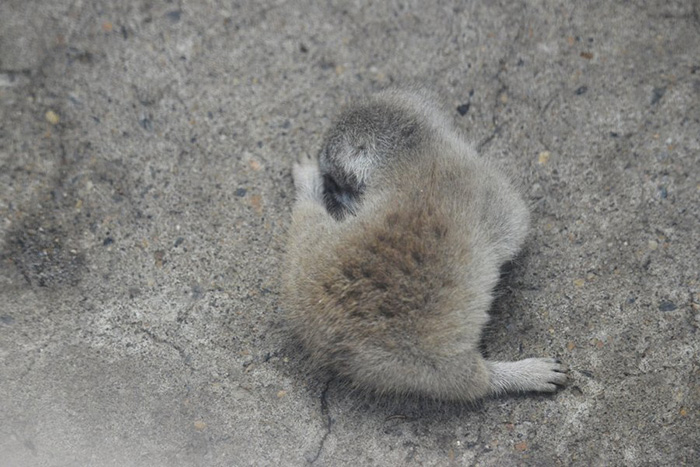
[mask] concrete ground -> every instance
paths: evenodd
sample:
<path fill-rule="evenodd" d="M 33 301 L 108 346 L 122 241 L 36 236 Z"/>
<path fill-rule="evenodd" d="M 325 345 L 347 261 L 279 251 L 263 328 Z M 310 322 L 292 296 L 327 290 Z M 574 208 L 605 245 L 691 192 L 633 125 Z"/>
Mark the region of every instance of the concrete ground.
<path fill-rule="evenodd" d="M 700 441 L 700 4 L 694 0 L 631 2 L 524 1 L 454 2 L 267 1 L 263 2 L 183 1 L 1 0 L 0 11 L 0 466 L 26 466 L 527 465 L 699 465 Z M 289 166 L 299 153 L 315 153 L 330 119 L 347 99 L 407 80 L 427 83 L 445 96 L 456 121 L 486 156 L 504 161 L 520 181 L 533 210 L 533 224 L 526 250 L 502 283 L 484 348 L 493 359 L 556 355 L 571 366 L 570 385 L 554 396 L 531 395 L 489 400 L 474 406 L 382 400 L 347 391 L 342 381 L 314 373 L 280 327 L 284 311 L 278 278 L 293 192 Z"/>

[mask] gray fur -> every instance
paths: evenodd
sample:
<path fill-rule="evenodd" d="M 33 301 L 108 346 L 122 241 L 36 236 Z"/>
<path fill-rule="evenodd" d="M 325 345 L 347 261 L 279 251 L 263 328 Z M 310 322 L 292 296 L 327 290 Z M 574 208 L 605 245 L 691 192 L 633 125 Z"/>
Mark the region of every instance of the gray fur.
<path fill-rule="evenodd" d="M 566 381 L 565 366 L 550 358 L 534 358 L 513 362 L 485 361 L 478 349 L 482 329 L 487 321 L 500 266 L 518 252 L 526 235 L 529 217 L 525 204 L 506 177 L 467 144 L 448 119 L 423 91 L 394 89 L 344 112 L 327 138 L 319 163 L 307 157 L 294 166 L 293 175 L 297 191 L 283 276 L 284 296 L 290 327 L 317 365 L 329 367 L 361 387 L 392 394 L 416 394 L 443 399 L 470 401 L 489 395 L 518 391 L 553 391 Z M 326 173 L 343 177 L 360 190 L 350 194 L 340 216 L 327 208 L 322 179 Z"/>
<path fill-rule="evenodd" d="M 434 105 L 435 97 L 425 89 L 404 89 L 389 89 L 371 98 L 351 105 L 340 114 L 326 135 L 319 156 L 319 164 L 323 186 L 324 201 L 328 210 L 339 220 L 350 214 L 354 214 L 368 185 L 372 182 L 372 175 L 379 167 L 396 162 L 396 159 L 407 159 L 421 152 L 436 134 L 449 124 L 445 117 Z"/>

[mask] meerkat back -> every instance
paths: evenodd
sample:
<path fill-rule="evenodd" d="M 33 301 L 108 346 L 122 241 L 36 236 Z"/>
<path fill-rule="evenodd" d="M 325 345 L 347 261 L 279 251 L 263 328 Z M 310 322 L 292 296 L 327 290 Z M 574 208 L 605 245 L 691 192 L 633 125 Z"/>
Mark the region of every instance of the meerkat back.
<path fill-rule="evenodd" d="M 485 361 L 478 350 L 482 327 L 486 324 L 500 265 L 516 254 L 526 234 L 528 214 L 523 201 L 501 173 L 474 153 L 434 104 L 427 102 L 423 92 L 390 91 L 345 111 L 366 116 L 360 119 L 346 118 L 330 132 L 343 142 L 335 154 L 323 148 L 321 158 L 334 154 L 333 167 L 323 174 L 317 160 L 303 158 L 292 170 L 296 191 L 283 277 L 284 298 L 290 328 L 316 363 L 330 368 L 359 386 L 383 393 L 423 395 L 436 398 L 468 401 L 506 391 L 553 391 L 566 380 L 565 368 L 553 358 L 533 358 L 512 362 Z M 344 194 L 336 183 L 336 195 L 345 196 L 352 207 L 340 215 L 327 203 L 328 173 L 337 176 L 339 167 L 344 181 L 357 183 Z M 385 122 L 404 122 L 399 127 Z M 353 146 L 359 140 L 361 151 Z"/>

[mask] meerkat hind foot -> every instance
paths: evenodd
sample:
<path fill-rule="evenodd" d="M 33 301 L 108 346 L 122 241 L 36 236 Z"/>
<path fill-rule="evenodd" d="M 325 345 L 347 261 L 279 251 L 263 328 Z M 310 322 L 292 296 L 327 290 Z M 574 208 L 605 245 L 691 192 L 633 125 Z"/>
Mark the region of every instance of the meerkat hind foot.
<path fill-rule="evenodd" d="M 500 362 L 486 361 L 490 376 L 491 389 L 494 393 L 519 392 L 553 392 L 566 383 L 567 379 L 566 371 L 569 369 L 557 359 L 549 358 L 530 358 L 512 362 Z"/>

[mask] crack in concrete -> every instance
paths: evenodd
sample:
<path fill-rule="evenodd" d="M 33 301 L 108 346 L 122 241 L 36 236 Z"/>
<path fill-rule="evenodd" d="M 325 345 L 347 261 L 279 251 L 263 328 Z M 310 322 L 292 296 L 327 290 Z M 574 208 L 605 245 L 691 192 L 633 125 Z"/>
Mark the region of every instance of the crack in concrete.
<path fill-rule="evenodd" d="M 477 429 L 477 438 L 475 443 L 478 447 L 472 460 L 472 465 L 477 465 L 483 456 L 492 451 L 492 449 L 486 445 L 482 438 L 482 433 L 484 424 L 480 423 Z"/>
<path fill-rule="evenodd" d="M 323 449 L 326 441 L 331 432 L 332 424 L 332 419 L 329 413 L 329 410 L 327 396 L 331 383 L 333 379 L 327 381 L 325 386 L 320 396 L 321 408 L 321 414 L 326 417 L 326 430 L 321 439 L 319 445 L 317 452 L 311 460 L 309 460 L 309 465 L 313 464 L 317 461 L 320 456 Z"/>
<path fill-rule="evenodd" d="M 493 78 L 501 85 L 495 93 L 491 119 L 492 124 L 494 128 L 491 134 L 477 144 L 477 151 L 481 151 L 486 146 L 497 136 L 499 135 L 502 129 L 509 121 L 507 120 L 500 123 L 498 121 L 498 109 L 505 105 L 499 102 L 500 96 L 508 91 L 508 86 L 500 75 L 507 70 L 506 65 L 515 53 L 512 50 L 499 60 L 498 70 Z M 520 36 L 520 31 L 518 31 L 513 42 L 517 42 Z"/>
<path fill-rule="evenodd" d="M 186 367 L 188 367 L 192 372 L 196 369 L 191 365 L 189 356 L 185 352 L 181 347 L 158 336 L 151 331 L 144 328 L 139 328 L 139 331 L 145 334 L 149 337 L 156 343 L 168 346 L 172 348 L 177 351 Z"/>

